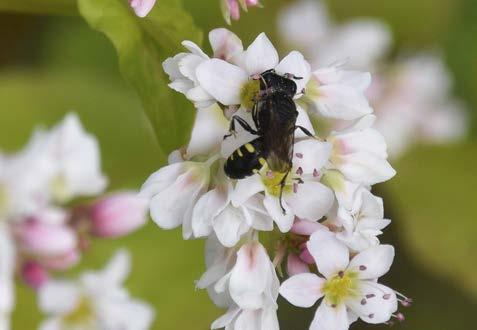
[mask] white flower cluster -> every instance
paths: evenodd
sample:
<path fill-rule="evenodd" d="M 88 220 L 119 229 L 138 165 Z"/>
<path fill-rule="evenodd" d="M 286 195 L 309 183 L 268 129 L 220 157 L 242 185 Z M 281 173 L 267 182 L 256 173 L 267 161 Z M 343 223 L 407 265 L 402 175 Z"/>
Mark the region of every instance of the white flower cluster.
<path fill-rule="evenodd" d="M 437 52 L 410 54 L 408 50 L 406 56 L 401 56 L 396 60 L 388 60 L 392 44 L 392 33 L 387 25 L 375 19 L 353 19 L 341 24 L 335 24 L 329 16 L 326 6 L 323 1 L 307 0 L 300 0 L 284 8 L 277 21 L 280 34 L 286 43 L 298 48 L 318 66 L 327 65 L 338 60 L 345 60 L 350 67 L 373 72 L 373 81 L 366 93 L 377 114 L 376 128 L 385 138 L 390 156 L 398 157 L 404 153 L 415 143 L 430 143 L 434 144 L 451 143 L 463 137 L 467 133 L 466 113 L 461 101 L 453 99 L 451 95 L 452 79 L 441 56 Z"/>
<path fill-rule="evenodd" d="M 78 203 L 74 200 L 79 197 L 96 197 L 103 193 L 107 185 L 107 178 L 102 174 L 99 147 L 96 138 L 85 131 L 76 115 L 70 113 L 61 123 L 49 130 L 37 130 L 23 150 L 13 154 L 0 154 L 0 329 L 9 329 L 9 315 L 14 307 L 14 276 L 17 272 L 26 283 L 38 290 L 48 279 L 50 271 L 63 271 L 77 264 L 83 251 L 87 249 L 92 237 L 116 237 L 124 235 L 143 225 L 146 221 L 146 201 L 137 196 L 137 192 L 124 192 L 101 198 L 90 203 Z"/>
<path fill-rule="evenodd" d="M 207 237 L 206 260 L 207 270 L 197 283 L 198 288 L 207 289 L 211 298 L 217 305 L 228 309 L 227 313 L 212 324 L 212 328 L 268 330 L 279 329 L 277 314 L 277 298 L 279 293 L 295 306 L 308 307 L 322 300 L 310 330 L 346 329 L 359 318 L 368 323 L 388 323 L 391 317 L 403 317 L 397 310 L 399 300 L 393 290 L 377 283 L 377 279 L 387 272 L 394 258 L 394 248 L 388 245 L 381 245 L 377 237 L 390 221 L 384 218 L 382 199 L 371 194 L 371 185 L 391 179 L 396 173 L 387 161 L 386 144 L 381 134 L 372 127 L 375 117 L 364 94 L 371 81 L 370 73 L 347 70 L 338 65 L 313 69 L 300 52 L 293 51 L 280 60 L 277 51 L 264 33 L 260 34 L 245 50 L 238 36 L 225 29 L 215 29 L 208 35 L 214 53 L 211 58 L 190 41 L 182 42 L 187 51 L 166 60 L 163 66 L 171 80 L 170 87 L 186 96 L 198 109 L 189 145 L 170 154 L 169 164 L 151 175 L 142 188 L 142 194 L 150 199 L 150 215 L 159 227 L 171 229 L 181 226 L 184 239 Z M 275 92 L 273 88 L 263 88 L 262 83 L 268 71 L 295 83 L 297 92 L 290 99 L 297 112 L 296 123 L 292 122 L 290 164 L 284 172 L 273 170 L 272 157 L 259 159 L 260 166 L 244 178 L 232 179 L 223 164 L 236 161 L 241 165 L 260 154 L 254 142 L 258 134 L 267 134 L 270 145 L 261 146 L 263 150 L 285 143 L 278 131 L 259 132 L 254 116 L 264 109 L 261 100 L 265 94 Z M 317 115 L 301 106 L 311 104 L 322 117 L 347 123 L 345 128 L 323 133 Z M 268 109 L 276 117 L 283 109 L 278 105 Z M 290 277 L 281 284 L 276 271 L 283 277 Z M 282 264 L 286 265 L 286 276 L 282 270 Z"/>
<path fill-rule="evenodd" d="M 51 280 L 41 287 L 38 293 L 40 308 L 50 317 L 40 325 L 39 330 L 91 329 L 112 330 L 146 330 L 150 328 L 154 317 L 154 313 L 150 306 L 129 296 L 129 294 L 122 286 L 128 275 L 131 267 L 130 255 L 126 250 L 119 250 L 102 271 L 93 272 L 84 272 L 77 281 L 65 280 Z"/>

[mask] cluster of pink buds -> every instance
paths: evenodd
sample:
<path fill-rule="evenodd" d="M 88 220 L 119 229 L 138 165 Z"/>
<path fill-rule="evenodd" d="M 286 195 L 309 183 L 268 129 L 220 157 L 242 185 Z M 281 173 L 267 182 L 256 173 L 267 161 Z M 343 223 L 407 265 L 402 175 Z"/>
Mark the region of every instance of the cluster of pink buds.
<path fill-rule="evenodd" d="M 240 19 L 240 6 L 244 11 L 248 11 L 248 7 L 252 7 L 261 6 L 260 1 L 258 0 L 221 0 L 221 7 L 224 18 L 226 22 L 230 25 L 232 20 L 237 21 Z"/>

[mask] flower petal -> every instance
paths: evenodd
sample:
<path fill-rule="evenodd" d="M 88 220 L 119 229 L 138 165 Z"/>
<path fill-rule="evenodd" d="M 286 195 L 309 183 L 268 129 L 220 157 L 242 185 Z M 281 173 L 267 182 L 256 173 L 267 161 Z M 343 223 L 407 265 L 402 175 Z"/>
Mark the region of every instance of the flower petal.
<path fill-rule="evenodd" d="M 310 78 L 311 74 L 311 68 L 309 63 L 305 59 L 301 53 L 297 51 L 291 51 L 287 56 L 282 59 L 275 69 L 277 73 L 282 74 L 291 74 L 302 79 L 294 79 L 297 86 L 297 93 L 300 94 L 307 84 Z"/>
<path fill-rule="evenodd" d="M 295 215 L 294 215 L 293 211 L 290 207 L 285 200 L 282 200 L 282 205 L 285 211 L 283 211 L 280 203 L 280 199 L 272 196 L 266 195 L 264 199 L 264 205 L 268 212 L 270 216 L 275 222 L 282 233 L 288 232 L 292 227 Z"/>
<path fill-rule="evenodd" d="M 209 31 L 209 39 L 212 49 L 214 53 L 214 57 L 217 58 L 222 59 L 229 62 L 234 56 L 243 51 L 243 47 L 242 42 L 238 36 L 232 32 L 224 28 L 219 28 Z"/>
<path fill-rule="evenodd" d="M 295 190 L 291 193 L 284 195 L 284 199 L 291 207 L 295 215 L 301 218 L 311 220 L 318 220 L 324 216 L 331 208 L 334 200 L 334 196 L 331 190 L 326 186 L 318 182 L 305 182 L 302 184 L 298 184 Z"/>
<path fill-rule="evenodd" d="M 204 90 L 215 98 L 219 102 L 225 105 L 236 105 L 241 103 L 240 94 L 242 86 L 248 81 L 248 75 L 240 68 L 236 66 L 219 59 L 210 59 L 198 66 L 196 72 L 197 79 Z"/>
<path fill-rule="evenodd" d="M 312 174 L 317 172 L 319 173 L 323 167 L 327 164 L 330 158 L 332 147 L 330 143 L 326 142 L 322 142 L 318 140 L 312 139 L 308 139 L 295 143 L 294 148 L 294 154 L 293 163 L 295 168 L 301 168 L 304 174 Z M 297 154 L 301 157 L 296 156 Z"/>
<path fill-rule="evenodd" d="M 324 301 L 322 301 L 315 314 L 315 316 L 310 327 L 310 330 L 348 330 L 349 324 L 347 312 L 345 304 L 341 304 L 333 308 Z"/>
<path fill-rule="evenodd" d="M 394 248 L 390 245 L 379 245 L 377 246 L 373 246 L 361 252 L 352 259 L 349 264 L 348 269 L 357 271 L 360 279 L 375 279 L 380 277 L 388 272 L 392 264 L 395 255 Z"/>
<path fill-rule="evenodd" d="M 267 281 L 267 274 L 269 274 L 269 269 L 270 259 L 264 247 L 259 242 L 251 242 L 241 247 L 237 254 L 237 261 L 231 273 L 229 284 L 229 290 L 232 298 L 241 308 L 250 309 L 257 309 L 262 307 L 264 303 L 264 293 L 266 289 Z"/>
<path fill-rule="evenodd" d="M 325 280 L 312 273 L 304 273 L 302 274 L 294 275 L 282 283 L 279 291 L 282 296 L 295 306 L 308 308 L 314 305 L 318 299 L 320 299 L 323 295 L 321 289 Z"/>
<path fill-rule="evenodd" d="M 368 323 L 377 324 L 386 322 L 391 318 L 392 314 L 396 312 L 398 308 L 398 304 L 396 295 L 392 289 L 377 283 L 372 282 L 362 281 L 360 287 L 361 294 L 358 296 L 346 302 L 346 305 L 364 321 Z"/>
<path fill-rule="evenodd" d="M 328 231 L 322 231 L 320 230 L 311 235 L 310 239 L 307 244 L 307 248 L 312 255 L 316 262 L 318 270 L 327 278 L 331 277 L 340 271 L 344 271 L 347 267 L 349 263 L 349 254 L 348 247 L 335 238 L 334 234 Z"/>
<path fill-rule="evenodd" d="M 246 52 L 246 65 L 247 71 L 249 75 L 260 74 L 267 70 L 272 69 L 276 67 L 279 61 L 279 57 L 277 52 L 275 48 L 268 38 L 265 33 L 261 33 L 248 48 Z"/>

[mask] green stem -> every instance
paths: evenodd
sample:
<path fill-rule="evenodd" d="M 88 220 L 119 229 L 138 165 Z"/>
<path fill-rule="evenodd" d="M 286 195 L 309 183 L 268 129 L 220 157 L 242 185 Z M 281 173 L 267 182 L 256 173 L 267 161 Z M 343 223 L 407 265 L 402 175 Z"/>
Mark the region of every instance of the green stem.
<path fill-rule="evenodd" d="M 78 15 L 78 12 L 76 0 L 0 0 L 0 11 L 30 14 L 59 15 Z"/>

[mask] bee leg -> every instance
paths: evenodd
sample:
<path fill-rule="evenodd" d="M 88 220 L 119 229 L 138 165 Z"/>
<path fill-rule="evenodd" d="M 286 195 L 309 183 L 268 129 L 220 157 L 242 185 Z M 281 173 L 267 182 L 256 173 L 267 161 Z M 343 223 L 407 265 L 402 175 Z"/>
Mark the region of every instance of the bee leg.
<path fill-rule="evenodd" d="M 306 135 L 310 137 L 316 138 L 315 137 L 309 130 L 302 126 L 295 126 L 295 129 L 299 129 Z"/>
<path fill-rule="evenodd" d="M 279 203 L 283 214 L 285 215 L 286 213 L 286 211 L 283 205 L 283 191 L 285 186 L 287 175 L 288 177 L 288 172 L 282 179 L 280 182 L 280 188 Z"/>
<path fill-rule="evenodd" d="M 238 116 L 233 116 L 231 119 L 229 130 L 230 133 L 224 136 L 224 140 L 229 137 L 236 134 L 235 127 L 235 122 L 237 121 L 240 126 L 246 131 L 252 134 L 257 135 L 258 135 L 258 132 L 251 127 L 244 119 Z"/>

